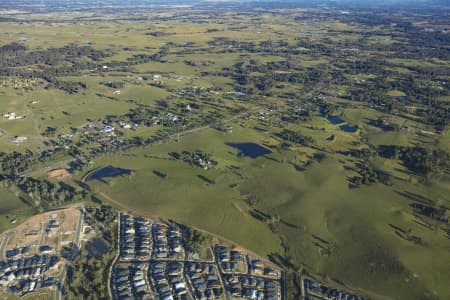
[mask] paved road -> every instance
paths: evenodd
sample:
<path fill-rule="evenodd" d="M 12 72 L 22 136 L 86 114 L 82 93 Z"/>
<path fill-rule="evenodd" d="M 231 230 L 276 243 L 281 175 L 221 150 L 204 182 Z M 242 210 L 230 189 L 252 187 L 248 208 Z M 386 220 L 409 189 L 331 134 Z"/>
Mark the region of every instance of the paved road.
<path fill-rule="evenodd" d="M 65 278 L 67 273 L 67 262 L 64 262 L 64 263 L 61 274 L 60 275 L 58 278 L 56 285 L 56 300 L 62 300 L 62 294 L 64 283 Z"/>
<path fill-rule="evenodd" d="M 78 248 L 80 247 L 80 243 L 82 227 L 83 223 L 84 214 L 81 208 L 80 209 L 80 216 L 77 224 L 76 231 L 76 235 L 74 240 L 74 244 L 76 244 Z"/>
<path fill-rule="evenodd" d="M 84 215 L 84 214 L 80 209 L 80 215 L 76 228 L 74 243 L 76 246 L 72 252 L 70 253 L 68 258 L 69 260 L 73 260 L 78 252 L 80 246 L 81 238 L 81 233 Z M 60 275 L 58 278 L 56 286 L 56 300 L 62 300 L 63 298 L 62 294 L 63 292 L 64 283 L 67 272 L 68 267 L 68 263 L 69 262 L 65 261 Z"/>
<path fill-rule="evenodd" d="M 2 260 L 4 260 L 6 259 L 5 255 L 6 249 L 5 249 L 10 239 L 14 234 L 16 232 L 9 230 L 11 231 L 7 231 L 3 233 L 4 237 L 0 245 L 0 256 Z"/>
<path fill-rule="evenodd" d="M 120 217 L 121 213 L 119 211 L 117 218 L 118 222 L 117 235 L 117 247 L 116 251 L 117 251 L 116 255 L 109 269 L 108 278 L 108 292 L 110 299 L 114 299 L 112 290 L 113 290 L 112 282 L 113 282 L 112 278 L 114 271 L 113 271 L 118 260 L 119 260 L 120 254 Z"/>
<path fill-rule="evenodd" d="M 39 252 L 40 247 L 41 247 L 46 235 L 47 235 L 46 231 L 47 225 L 49 223 L 45 222 L 42 225 L 41 233 L 36 247 L 37 247 L 36 251 Z"/>

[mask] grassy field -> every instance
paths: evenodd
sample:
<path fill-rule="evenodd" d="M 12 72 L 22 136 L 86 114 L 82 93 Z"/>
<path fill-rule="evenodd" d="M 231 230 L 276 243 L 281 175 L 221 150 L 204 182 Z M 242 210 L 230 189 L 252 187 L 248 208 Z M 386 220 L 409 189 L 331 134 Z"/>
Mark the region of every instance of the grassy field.
<path fill-rule="evenodd" d="M 11 224 L 11 221 L 15 219 L 16 220 L 15 224 L 19 224 L 34 213 L 32 209 L 28 206 L 17 196 L 11 191 L 7 190 L 4 188 L 0 188 L 0 208 L 1 206 L 0 215 L 0 233 L 17 225 Z"/>
<path fill-rule="evenodd" d="M 450 270 L 444 262 L 449 261 L 448 242 L 443 230 L 431 230 L 419 225 L 408 206 L 413 201 L 400 194 L 407 191 L 419 194 L 431 199 L 445 199 L 448 192 L 448 181 L 419 187 L 402 180 L 396 181 L 393 187 L 378 185 L 352 190 L 347 187 L 347 178 L 354 174 L 343 166 L 353 164 L 346 157 L 333 155 L 321 162 L 314 162 L 304 171 L 297 171 L 292 164 L 302 162 L 310 150 L 301 147 L 291 150 L 273 149 L 273 153 L 256 159 L 246 157 L 238 158 L 236 150 L 226 145 L 227 142 L 254 142 L 268 146 L 279 143 L 267 133 L 262 133 L 250 128 L 236 128 L 232 134 L 225 134 L 212 130 L 197 133 L 176 142 L 162 144 L 96 160 L 94 167 L 110 164 L 136 171 L 131 176 L 88 182 L 94 189 L 107 195 L 130 210 L 148 215 L 162 215 L 177 221 L 200 227 L 233 240 L 262 255 L 285 253 L 292 258 L 292 263 L 318 273 L 323 277 L 351 284 L 353 288 L 375 291 L 379 294 L 404 299 L 421 295 L 437 296 L 442 299 L 450 296 L 446 280 L 450 275 Z M 168 152 L 196 149 L 208 152 L 219 164 L 217 170 L 205 171 L 182 162 L 168 159 Z M 282 221 L 273 233 L 264 223 L 250 216 L 251 208 L 242 200 L 250 195 L 257 199 L 256 208 L 264 213 L 281 215 Z M 419 246 L 399 238 L 391 225 L 397 226 L 424 238 L 426 246 Z M 206 184 L 198 175 L 214 180 L 216 184 Z M 168 175 L 163 179 L 153 174 L 154 169 Z M 279 248 L 279 238 L 284 241 L 285 249 Z M 388 162 L 382 162 L 386 168 L 395 168 Z M 325 255 L 321 249 L 327 249 Z M 387 273 L 390 279 L 386 282 Z"/>
<path fill-rule="evenodd" d="M 94 188 L 105 193 L 119 202 L 125 204 L 122 199 L 127 198 L 129 202 L 127 205 L 130 209 L 151 215 L 161 215 L 185 223 L 202 228 L 221 235 L 260 253 L 269 253 L 279 251 L 279 240 L 267 227 L 250 216 L 246 211 L 246 207 L 238 190 L 229 187 L 236 179 L 234 174 L 230 174 L 225 167 L 235 162 L 235 155 L 227 153 L 233 149 L 217 144 L 212 140 L 219 133 L 209 130 L 206 134 L 209 139 L 184 139 L 177 145 L 186 150 L 191 150 L 201 149 L 205 151 L 222 148 L 221 156 L 214 155 L 219 159 L 219 169 L 210 172 L 194 168 L 187 164 L 177 161 L 169 160 L 168 152 L 175 150 L 171 144 L 163 144 L 153 147 L 151 151 L 138 150 L 122 155 L 107 157 L 96 161 L 94 166 L 100 166 L 108 162 L 115 166 L 123 166 L 136 171 L 130 178 L 116 178 L 109 180 L 105 183 L 97 182 L 93 183 Z M 152 173 L 156 170 L 168 174 L 169 179 L 163 179 Z M 215 180 L 217 184 L 207 184 L 199 175 Z M 261 232 L 268 238 L 262 239 L 254 232 Z M 222 139 L 217 139 L 217 143 L 222 143 Z"/>

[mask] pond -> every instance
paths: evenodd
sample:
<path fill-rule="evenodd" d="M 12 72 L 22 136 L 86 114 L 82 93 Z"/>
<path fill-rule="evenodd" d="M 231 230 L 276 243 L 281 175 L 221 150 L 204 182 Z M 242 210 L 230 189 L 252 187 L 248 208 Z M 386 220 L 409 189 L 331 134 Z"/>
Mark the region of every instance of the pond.
<path fill-rule="evenodd" d="M 272 153 L 270 150 L 258 144 L 249 142 L 250 143 L 227 143 L 225 144 L 229 146 L 235 148 L 239 150 L 238 157 L 246 156 L 254 159 L 261 156 Z"/>
<path fill-rule="evenodd" d="M 345 132 L 353 133 L 357 131 L 357 127 L 355 126 L 347 125 L 343 125 L 339 127 L 341 128 L 340 129 Z"/>
<path fill-rule="evenodd" d="M 132 171 L 127 169 L 118 168 L 111 166 L 105 166 L 95 171 L 86 177 L 86 181 L 88 181 L 97 179 L 97 180 L 108 177 L 114 177 L 124 175 L 130 175 Z"/>
<path fill-rule="evenodd" d="M 327 118 L 329 119 L 328 120 L 331 124 L 336 125 L 346 122 L 343 119 L 337 116 L 331 116 Z"/>
<path fill-rule="evenodd" d="M 99 257 L 101 256 L 109 250 L 109 243 L 102 238 L 95 238 L 87 244 L 87 249 L 90 256 Z"/>

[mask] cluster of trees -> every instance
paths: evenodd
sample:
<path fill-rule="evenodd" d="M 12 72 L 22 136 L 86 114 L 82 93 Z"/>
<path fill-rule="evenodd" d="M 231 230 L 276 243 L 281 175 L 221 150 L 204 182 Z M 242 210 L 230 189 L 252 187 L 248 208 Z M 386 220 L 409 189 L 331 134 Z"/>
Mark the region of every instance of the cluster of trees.
<path fill-rule="evenodd" d="M 159 31 L 154 31 L 146 33 L 146 35 L 152 36 L 155 37 L 160 37 L 168 35 L 168 33 Z"/>
<path fill-rule="evenodd" d="M 439 129 L 443 128 L 450 122 L 450 111 L 445 102 L 435 100 L 440 96 L 445 95 L 449 95 L 450 91 L 448 88 L 439 89 L 434 87 L 430 84 L 429 79 L 421 76 L 405 75 L 398 77 L 394 75 L 389 77 L 381 75 L 355 85 L 349 90 L 348 96 L 343 97 L 356 101 L 367 102 L 388 111 L 406 111 L 408 105 L 417 104 L 422 108 L 417 109 L 416 114 L 421 118 L 424 123 L 432 125 Z M 398 97 L 392 97 L 386 93 L 391 90 L 396 90 L 405 91 L 406 96 Z M 389 78 L 396 78 L 396 80 L 390 80 Z"/>
<path fill-rule="evenodd" d="M 252 53 L 256 51 L 257 45 L 253 42 L 244 41 L 240 40 L 235 40 L 228 38 L 222 37 L 218 37 L 208 42 L 208 45 L 223 48 L 223 52 L 232 52 L 236 51 L 233 49 L 245 50 Z"/>
<path fill-rule="evenodd" d="M 410 58 L 423 61 L 425 57 L 436 57 L 446 61 L 450 55 L 447 48 L 448 36 L 439 29 L 425 29 L 403 20 L 394 20 L 382 13 L 376 16 L 362 12 L 357 14 L 357 20 L 365 26 L 372 26 L 388 19 L 395 24 L 391 29 L 385 22 L 383 27 L 354 41 L 340 41 L 334 42 L 330 40 L 302 39 L 295 44 L 290 45 L 282 41 L 263 41 L 259 44 L 224 38 L 217 38 L 209 43 L 223 52 L 244 51 L 262 53 L 269 52 L 274 55 L 286 57 L 283 61 L 260 63 L 253 59 L 246 59 L 215 74 L 210 73 L 204 74 L 231 77 L 236 81 L 235 89 L 250 94 L 262 93 L 266 95 L 273 93 L 273 89 L 283 83 L 302 84 L 305 90 L 318 85 L 348 85 L 348 91 L 341 97 L 357 101 L 365 102 L 383 111 L 409 113 L 408 106 L 418 106 L 417 113 L 424 123 L 432 125 L 441 130 L 450 123 L 450 109 L 444 101 L 438 101 L 439 97 L 450 95 L 449 71 L 440 65 L 404 65 L 388 59 L 401 58 Z M 330 62 L 327 66 L 322 65 L 305 67 L 298 63 L 298 56 L 304 53 L 314 57 L 327 57 Z M 371 43 L 371 35 L 382 36 L 393 36 L 405 42 L 383 43 Z M 387 94 L 394 89 L 405 92 L 406 96 L 397 97 Z M 359 49 L 366 52 L 371 51 L 375 53 L 369 57 L 360 56 Z M 353 75 L 371 75 L 355 83 Z M 407 68 L 409 72 L 405 73 L 397 71 L 397 67 Z M 350 22 L 347 16 L 338 16 L 345 22 Z M 439 18 L 435 23 L 444 22 L 442 15 L 438 14 Z M 433 41 L 429 44 L 425 37 L 430 35 Z M 361 34 L 350 30 L 348 34 Z"/>
<path fill-rule="evenodd" d="M 378 182 L 382 182 L 384 184 L 390 184 L 390 177 L 388 173 L 382 171 L 375 168 L 370 161 L 366 160 L 362 160 L 356 164 L 357 171 L 359 175 L 353 177 L 349 179 L 350 187 L 357 187 L 361 185 L 368 185 L 373 184 Z"/>
<path fill-rule="evenodd" d="M 450 38 L 443 30 L 424 30 L 425 28 L 415 25 L 409 20 L 403 20 L 381 12 L 375 13 L 360 12 L 351 14 L 351 21 L 349 16 L 338 16 L 345 22 L 357 22 L 369 26 L 376 26 L 380 25 L 384 27 L 390 26 L 389 24 L 396 24 L 390 29 L 389 36 L 392 38 L 407 39 L 409 43 L 403 43 L 381 44 L 377 45 L 378 49 L 384 51 L 388 56 L 390 52 L 405 58 L 414 58 L 433 57 L 445 60 L 449 59 L 449 53 L 445 46 L 448 45 Z M 433 21 L 436 24 L 443 24 L 447 17 L 444 11 L 437 11 L 433 11 Z M 420 23 L 419 19 L 423 18 L 423 16 L 415 15 L 416 23 Z M 386 34 L 381 30 L 373 32 L 378 35 Z"/>
<path fill-rule="evenodd" d="M 3 59 L 4 57 L 13 56 L 17 56 L 18 54 L 22 53 L 27 50 L 27 47 L 21 43 L 13 42 L 14 43 L 7 44 L 0 47 L 0 59 Z"/>
<path fill-rule="evenodd" d="M 326 118 L 330 117 L 331 116 L 335 113 L 337 109 L 337 105 L 332 103 L 328 103 L 324 101 L 321 99 L 313 99 L 313 102 L 317 104 L 319 106 L 319 110 L 320 114 Z"/>
<path fill-rule="evenodd" d="M 281 223 L 282 221 L 281 216 L 278 214 L 272 214 L 265 213 L 258 209 L 255 208 L 250 211 L 251 216 L 260 221 L 265 223 L 269 228 L 272 232 L 276 233 L 278 229 L 277 225 Z M 248 201 L 254 201 L 253 197 L 250 197 L 245 200 L 251 207 L 255 207 L 256 203 L 252 203 Z"/>
<path fill-rule="evenodd" d="M 23 200 L 27 202 L 31 206 L 41 211 L 44 211 L 50 208 L 61 206 L 65 203 L 83 199 L 88 194 L 83 190 L 76 190 L 73 186 L 63 183 L 64 182 L 55 183 L 42 179 L 37 179 L 30 177 L 13 177 L 4 175 L 0 175 L 0 183 L 6 187 L 14 186 L 20 190 L 24 195 Z"/>
<path fill-rule="evenodd" d="M 136 54 L 124 61 L 113 61 L 108 63 L 108 67 L 111 68 L 116 68 L 127 67 L 135 65 L 143 64 L 148 63 L 154 61 L 163 61 L 163 58 L 168 54 L 168 50 L 167 47 L 163 48 L 159 51 L 153 54 Z"/>
<path fill-rule="evenodd" d="M 55 77 L 62 76 L 76 76 L 83 70 L 95 69 L 99 67 L 99 61 L 112 55 L 110 52 L 97 50 L 89 46 L 85 46 L 81 47 L 76 45 L 70 44 L 60 48 L 52 48 L 40 50 L 28 50 L 24 45 L 14 43 L 0 47 L 0 75 L 9 76 L 13 76 L 21 78 L 40 78 L 47 81 L 53 86 L 74 92 L 85 84 L 83 83 L 76 83 L 72 87 L 69 82 L 59 82 Z M 35 68 L 37 64 L 41 68 Z"/>
<path fill-rule="evenodd" d="M 94 211 L 89 213 L 89 217 L 93 218 L 96 225 L 98 231 L 102 233 L 102 238 L 106 240 L 110 244 L 116 243 L 116 239 L 115 235 L 116 231 L 110 230 L 115 228 L 115 223 L 117 219 L 117 211 L 109 205 L 101 205 L 92 210 Z"/>
<path fill-rule="evenodd" d="M 314 141 L 312 137 L 303 135 L 302 133 L 294 131 L 288 129 L 284 129 L 283 131 L 277 134 L 277 136 L 278 136 L 284 140 L 295 143 L 303 145 L 308 147 L 313 145 Z"/>
<path fill-rule="evenodd" d="M 420 109 L 416 111 L 417 115 L 421 117 L 425 124 L 433 125 L 436 129 L 441 130 L 445 128 L 449 124 L 450 120 L 450 107 L 446 107 L 446 104 L 438 101 L 430 101 L 427 109 Z"/>
<path fill-rule="evenodd" d="M 405 240 L 413 242 L 417 245 L 424 246 L 427 244 L 425 240 L 422 238 L 414 234 L 411 228 L 410 228 L 407 230 L 401 228 L 397 226 L 390 224 L 390 226 L 396 231 L 394 231 L 397 236 Z"/>
<path fill-rule="evenodd" d="M 186 242 L 186 247 L 193 253 L 200 253 L 202 248 L 210 247 L 211 239 L 211 237 L 195 229 L 189 228 L 183 226 L 186 236 L 185 238 Z"/>
<path fill-rule="evenodd" d="M 57 127 L 55 127 L 47 126 L 41 134 L 44 136 L 49 137 L 54 136 L 57 130 Z"/>
<path fill-rule="evenodd" d="M 56 151 L 46 150 L 36 153 L 30 150 L 27 150 L 23 153 L 15 151 L 8 153 L 0 152 L 1 166 L 2 172 L 9 174 L 18 174 L 23 172 L 29 169 L 39 163 L 43 163 L 48 161 L 52 159 Z"/>
<path fill-rule="evenodd" d="M 80 252 L 68 269 L 67 273 L 65 295 L 65 299 L 93 299 L 91 300 L 100 299 L 108 299 L 109 297 L 107 287 L 109 280 L 107 271 L 114 255 L 112 254 L 105 255 L 99 258 L 90 256 L 85 246 Z"/>
<path fill-rule="evenodd" d="M 176 152 L 170 152 L 169 155 L 173 158 L 179 160 L 181 160 L 191 165 L 192 166 L 197 166 L 202 168 L 206 168 L 215 166 L 219 163 L 216 161 L 211 159 L 211 155 L 210 154 L 200 150 L 197 150 L 192 152 L 184 150 L 180 153 Z"/>
<path fill-rule="evenodd" d="M 383 130 L 384 131 L 398 131 L 399 129 L 399 128 L 398 124 L 388 122 L 388 121 L 382 118 L 376 118 L 378 119 L 369 120 L 368 123 L 373 126 L 377 127 Z"/>
<path fill-rule="evenodd" d="M 124 87 L 125 86 L 124 82 L 120 81 L 118 82 L 107 82 L 103 84 L 106 86 L 112 88 L 119 89 Z"/>
<path fill-rule="evenodd" d="M 87 191 L 78 189 L 70 185 L 63 182 L 54 182 L 44 179 L 38 179 L 20 175 L 22 173 L 41 163 L 44 163 L 53 160 L 59 151 L 46 150 L 38 152 L 34 152 L 27 150 L 23 153 L 15 151 L 7 154 L 2 152 L 0 155 L 1 162 L 0 183 L 1 186 L 14 189 L 19 192 L 24 202 L 39 211 L 44 211 L 50 208 L 61 206 L 65 203 L 84 199 L 87 195 Z"/>
<path fill-rule="evenodd" d="M 417 146 L 411 147 L 388 145 L 380 145 L 377 150 L 379 155 L 386 158 L 395 159 L 400 159 L 409 170 L 421 175 L 426 175 L 450 171 L 450 154 L 442 149 L 435 148 L 429 149 Z"/>
<path fill-rule="evenodd" d="M 354 149 L 344 152 L 339 152 L 342 154 L 347 155 L 361 159 L 363 161 L 368 162 L 373 158 L 377 156 L 390 159 L 398 159 L 402 161 L 405 167 L 409 169 L 410 171 L 422 176 L 427 176 L 429 175 L 446 173 L 450 172 L 450 154 L 445 150 L 433 147 L 428 148 L 417 146 L 411 146 L 381 145 L 375 148 L 361 149 Z M 368 164 L 367 163 L 359 165 L 359 169 L 367 169 Z"/>
<path fill-rule="evenodd" d="M 285 288 L 287 292 L 286 295 L 286 300 L 292 300 L 301 299 L 302 297 L 302 279 L 299 273 L 299 272 L 292 271 L 288 271 L 287 273 L 286 271 L 286 278 L 285 282 L 286 286 Z"/>
<path fill-rule="evenodd" d="M 71 93 L 76 93 L 86 88 L 86 84 L 82 82 L 69 82 L 57 80 L 58 76 L 78 76 L 82 70 L 97 70 L 103 72 L 109 71 L 99 62 L 103 59 L 112 56 L 112 52 L 96 50 L 90 46 L 79 46 L 72 44 L 59 48 L 52 48 L 40 50 L 30 50 L 22 44 L 16 43 L 11 43 L 0 47 L 0 75 L 24 78 L 41 78 L 48 82 L 50 86 Z M 161 61 L 163 57 L 167 55 L 168 48 L 164 48 L 160 51 L 153 54 L 137 54 L 124 61 L 113 61 L 108 63 L 109 68 L 119 68 L 126 69 L 134 65 L 147 63 L 153 61 Z M 43 66 L 40 68 L 33 68 L 37 65 Z"/>
<path fill-rule="evenodd" d="M 266 64 L 258 64 L 253 59 L 248 62 L 240 62 L 234 65 L 232 71 L 234 80 L 240 85 L 254 85 L 258 91 L 267 91 L 274 87 L 278 87 L 278 83 L 283 82 L 297 84 L 301 84 L 311 86 L 323 82 L 330 81 L 331 75 L 324 70 L 319 68 L 300 68 L 293 62 L 289 60 L 278 62 L 270 62 Z M 254 76 L 255 72 L 264 75 L 258 76 Z"/>
<path fill-rule="evenodd" d="M 205 60 L 200 60 L 202 61 L 194 60 L 185 60 L 184 63 L 189 66 L 195 67 L 200 66 L 208 66 L 215 63 L 213 62 L 215 61 Z"/>
<path fill-rule="evenodd" d="M 362 86 L 353 87 L 349 92 L 348 96 L 343 97 L 355 101 L 366 102 L 381 108 L 387 111 L 392 111 L 394 106 L 394 99 L 387 96 L 385 91 L 381 91 L 374 88 L 369 84 L 365 84 Z"/>
<path fill-rule="evenodd" d="M 74 63 L 79 59 L 85 57 L 89 58 L 94 61 L 98 61 L 111 55 L 111 54 L 104 51 L 96 50 L 89 46 L 85 46 L 81 47 L 73 44 L 70 44 L 60 48 L 52 48 L 41 50 L 37 50 L 27 51 L 27 48 L 21 44 L 14 43 L 0 47 L 0 64 L 1 68 L 19 67 L 38 65 L 56 66 L 65 62 Z"/>
<path fill-rule="evenodd" d="M 62 90 L 70 94 L 74 94 L 79 92 L 87 88 L 87 84 L 83 82 L 65 81 L 59 80 L 53 77 L 49 77 L 45 76 L 42 78 L 44 79 L 49 83 L 49 87 L 48 85 L 47 88 L 54 87 L 54 88 Z"/>
<path fill-rule="evenodd" d="M 65 281 L 64 296 L 65 299 L 109 299 L 108 291 L 109 277 L 110 274 L 107 271 L 112 263 L 116 254 L 114 250 L 117 242 L 117 231 L 115 222 L 117 218 L 117 213 L 112 207 L 103 205 L 89 210 L 86 216 L 89 220 L 92 220 L 96 231 L 101 233 L 99 238 L 101 238 L 109 244 L 108 250 L 100 255 L 95 257 L 90 254 L 87 245 L 82 248 L 80 253 L 70 265 L 67 271 L 67 277 Z"/>
<path fill-rule="evenodd" d="M 120 117 L 118 118 L 123 120 L 120 121 L 130 122 L 130 123 L 142 125 L 149 126 L 153 125 L 154 120 L 154 117 L 158 117 L 160 113 L 159 111 L 147 105 L 140 105 L 138 106 L 130 109 L 123 117 L 123 119 Z"/>

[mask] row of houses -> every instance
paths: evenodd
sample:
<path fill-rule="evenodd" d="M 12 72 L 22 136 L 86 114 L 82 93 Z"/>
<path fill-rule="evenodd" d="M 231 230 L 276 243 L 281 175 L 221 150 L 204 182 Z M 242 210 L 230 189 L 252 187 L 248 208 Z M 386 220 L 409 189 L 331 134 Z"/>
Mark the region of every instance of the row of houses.
<path fill-rule="evenodd" d="M 267 266 L 265 266 L 263 262 L 259 259 L 253 258 L 249 256 L 247 256 L 248 265 L 249 271 L 250 274 L 262 276 L 275 278 L 276 279 L 280 279 L 281 275 L 281 271 L 280 270 L 276 270 Z"/>
<path fill-rule="evenodd" d="M 157 259 L 184 259 L 185 253 L 183 239 L 181 230 L 172 225 L 168 225 L 163 223 L 153 223 L 149 220 L 141 217 L 134 217 L 122 213 L 120 216 L 120 250 L 121 258 L 127 260 L 147 260 L 152 256 Z"/>
<path fill-rule="evenodd" d="M 248 274 L 270 278 L 277 279 L 281 278 L 281 270 L 276 270 L 264 264 L 262 260 L 244 254 L 238 251 L 225 247 L 216 245 L 215 249 L 216 257 L 222 272 L 226 274 L 230 274 L 241 273 Z"/>
<path fill-rule="evenodd" d="M 152 299 L 149 292 L 149 287 L 146 280 L 147 272 L 147 264 L 142 262 L 136 262 L 129 265 L 121 267 L 116 268 L 113 277 L 113 285 L 115 290 L 116 298 L 122 300 L 140 299 L 144 300 L 148 299 Z"/>
<path fill-rule="evenodd" d="M 152 247 L 151 228 L 152 224 L 148 219 L 137 217 L 137 218 L 124 214 L 120 214 L 120 250 L 121 258 L 128 260 L 138 259 L 139 260 L 147 260 L 151 257 Z"/>
<path fill-rule="evenodd" d="M 185 259 L 185 252 L 182 234 L 181 230 L 173 225 L 169 225 L 161 223 L 155 223 L 152 227 L 153 240 L 154 244 L 154 248 L 153 257 L 157 259 Z"/>
<path fill-rule="evenodd" d="M 225 275 L 226 287 L 228 293 L 234 297 L 247 299 L 258 300 L 280 300 L 282 296 L 281 293 L 281 286 L 279 281 L 258 277 L 250 275 Z"/>
<path fill-rule="evenodd" d="M 329 287 L 312 279 L 308 278 L 303 278 L 303 285 L 305 296 L 305 300 L 312 299 L 316 299 L 320 296 L 320 299 L 339 300 L 364 300 L 365 298 L 361 296 L 353 295 L 347 292 L 334 288 Z"/>
<path fill-rule="evenodd" d="M 217 266 L 213 263 L 195 262 L 186 262 L 185 269 L 185 275 L 191 287 L 193 293 L 196 300 L 210 300 L 221 299 L 224 294 L 224 290 L 218 270 Z"/>
<path fill-rule="evenodd" d="M 233 297 L 238 298 L 257 300 L 281 300 L 283 296 L 281 286 L 281 271 L 272 268 L 268 266 L 261 260 L 245 254 L 239 251 L 233 250 L 227 247 L 216 245 L 215 250 L 216 259 L 225 283 L 226 292 Z"/>
<path fill-rule="evenodd" d="M 16 258 L 20 256 L 24 256 L 28 254 L 30 250 L 30 247 L 26 246 L 24 247 L 16 247 L 12 249 L 6 250 L 6 252 L 5 254 L 7 259 L 9 259 Z"/>
<path fill-rule="evenodd" d="M 245 268 L 247 264 L 245 255 L 238 251 L 232 250 L 227 247 L 216 245 L 215 250 L 216 258 L 222 273 L 228 274 L 237 273 L 247 273 L 247 268 Z"/>
<path fill-rule="evenodd" d="M 165 300 L 188 300 L 192 299 L 189 293 L 186 281 L 183 275 L 183 262 L 171 261 L 167 262 L 165 261 L 155 261 L 151 262 L 150 271 L 150 277 L 155 293 L 158 297 L 158 299 Z"/>
<path fill-rule="evenodd" d="M 80 129 L 81 133 L 85 134 L 89 134 L 102 133 L 109 136 L 110 135 L 114 135 L 116 128 L 113 126 L 109 124 L 103 123 L 90 123 L 85 125 Z"/>
<path fill-rule="evenodd" d="M 114 293 L 114 299 L 145 299 L 149 298 L 163 300 L 213 300 L 226 299 L 232 296 L 233 299 L 272 300 L 281 300 L 281 272 L 273 269 L 266 265 L 260 260 L 230 248 L 218 245 L 214 247 L 214 261 L 205 261 L 196 256 L 191 257 L 187 250 L 185 236 L 179 226 L 173 223 L 153 222 L 148 219 L 135 217 L 121 212 L 119 216 L 120 237 L 119 244 L 120 252 L 119 261 L 113 269 L 112 285 Z M 145 256 L 138 256 L 138 249 L 147 249 L 145 245 L 149 245 L 148 251 Z M 147 267 L 147 275 L 143 272 Z"/>
<path fill-rule="evenodd" d="M 55 277 L 43 277 L 41 278 L 20 280 L 16 285 L 9 286 L 9 291 L 12 293 L 17 295 L 17 296 L 21 297 L 28 293 L 34 292 L 40 289 L 40 288 L 44 288 L 48 287 L 55 286 L 57 281 Z"/>
<path fill-rule="evenodd" d="M 45 287 L 53 285 L 56 282 L 54 278 L 47 275 L 48 271 L 57 269 L 58 263 L 60 259 L 58 256 L 54 255 L 50 256 L 46 255 L 36 255 L 29 257 L 24 257 L 17 259 L 10 259 L 6 261 L 0 261 L 0 285 L 9 288 L 11 292 L 21 296 L 25 294 L 36 290 L 41 287 Z"/>

